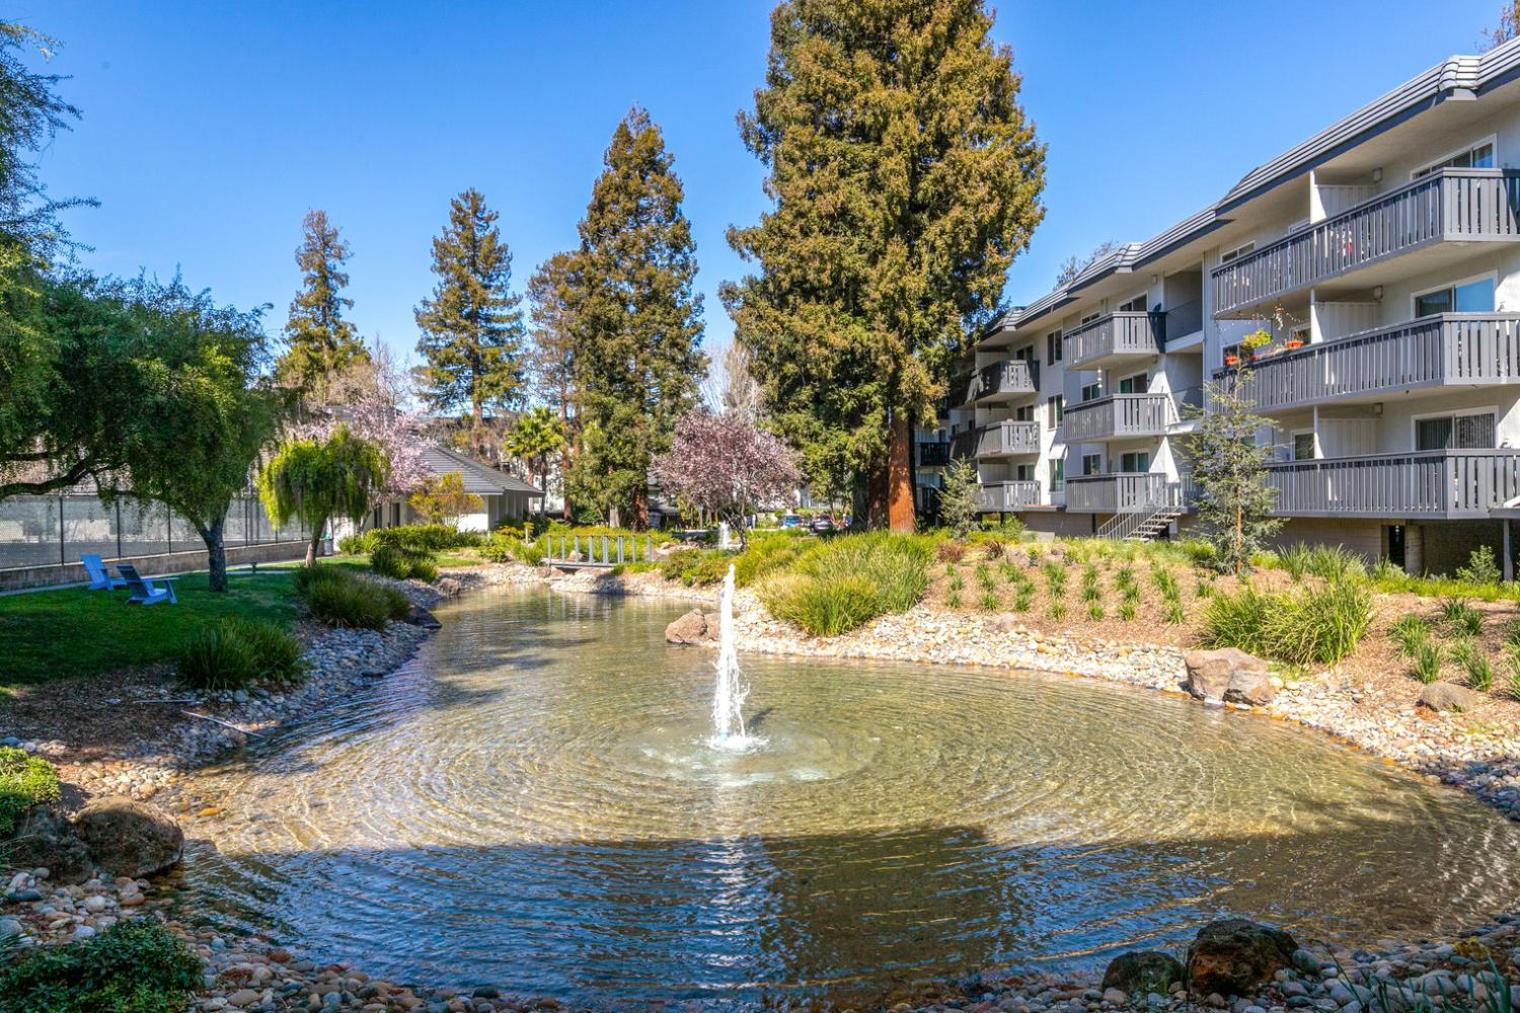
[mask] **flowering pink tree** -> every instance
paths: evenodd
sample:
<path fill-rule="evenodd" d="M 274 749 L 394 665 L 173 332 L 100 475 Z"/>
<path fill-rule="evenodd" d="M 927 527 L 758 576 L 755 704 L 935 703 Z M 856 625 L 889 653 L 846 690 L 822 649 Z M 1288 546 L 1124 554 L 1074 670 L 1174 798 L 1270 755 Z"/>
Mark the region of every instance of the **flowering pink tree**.
<path fill-rule="evenodd" d="M 286 435 L 291 438 L 325 440 L 338 425 L 346 425 L 353 435 L 377 446 L 389 467 L 388 478 L 382 492 L 387 497 L 404 496 L 418 489 L 431 475 L 423 463 L 423 449 L 428 442 L 423 430 L 426 421 L 420 414 L 401 408 L 407 393 L 404 381 L 393 366 L 386 350 L 381 346 L 366 360 L 357 362 L 331 380 L 329 386 L 330 404 L 314 407 L 306 419 L 287 426 Z"/>
<path fill-rule="evenodd" d="M 779 438 L 758 428 L 752 421 L 736 411 L 716 415 L 700 409 L 679 419 L 670 451 L 654 459 L 652 467 L 663 491 L 680 501 L 696 506 L 736 525 L 742 541 L 746 537 L 744 518 L 760 505 L 781 500 L 801 481 L 795 453 Z"/>

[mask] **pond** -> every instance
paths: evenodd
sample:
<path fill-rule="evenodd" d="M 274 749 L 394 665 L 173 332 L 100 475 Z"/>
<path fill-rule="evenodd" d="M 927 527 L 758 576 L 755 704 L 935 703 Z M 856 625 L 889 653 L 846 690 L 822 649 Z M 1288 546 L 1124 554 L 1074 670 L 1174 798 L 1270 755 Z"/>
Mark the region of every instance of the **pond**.
<path fill-rule="evenodd" d="M 775 1002 L 816 997 L 867 1001 L 908 983 L 985 968 L 1096 967 L 1125 947 L 1174 947 L 1210 917 L 1232 912 L 1352 945 L 1458 929 L 1520 898 L 1520 831 L 1485 806 L 1300 730 L 1123 687 L 1036 674 L 740 656 L 752 689 L 744 710 L 763 748 L 737 754 L 709 748 L 714 652 L 666 647 L 661 631 L 682 605 L 501 590 L 473 595 L 439 610 L 444 628 L 412 662 L 365 695 L 292 730 L 196 784 L 231 816 L 218 831 L 220 849 L 191 848 L 191 883 L 227 920 L 270 929 L 317 959 L 347 959 L 373 975 L 420 984 L 481 984 L 587 1002 L 696 997 Z"/>

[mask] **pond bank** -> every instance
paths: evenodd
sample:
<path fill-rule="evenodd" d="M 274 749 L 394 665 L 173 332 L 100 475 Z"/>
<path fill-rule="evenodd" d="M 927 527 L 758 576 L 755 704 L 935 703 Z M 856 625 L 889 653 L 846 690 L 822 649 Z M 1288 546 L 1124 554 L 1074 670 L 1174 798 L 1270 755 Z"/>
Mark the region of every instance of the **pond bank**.
<path fill-rule="evenodd" d="M 74 938 L 82 927 L 93 930 L 105 919 L 148 910 L 161 911 L 208 963 L 208 987 L 197 1009 L 363 1009 L 488 1010 L 561 1008 L 554 1000 L 503 997 L 490 990 L 415 989 L 372 979 L 350 964 L 312 964 L 262 937 L 235 937 L 215 932 L 173 905 L 174 876 L 162 882 L 98 882 L 58 892 L 45 881 L 24 882 L 10 892 L 37 893 L 37 899 L 0 906 L 0 921 L 10 917 L 48 941 Z M 804 637 L 767 617 L 751 594 L 740 593 L 738 623 L 742 650 L 750 652 L 1034 669 L 1119 682 L 1174 693 L 1182 673 L 1180 652 L 1174 647 L 1082 643 L 1074 638 L 1044 635 L 999 616 L 949 614 L 926 608 L 880 620 L 858 634 L 827 641 Z M 1461 977 L 1487 965 L 1471 963 L 1478 946 L 1509 973 L 1515 959 L 1516 925 L 1504 918 L 1457 945 L 1379 943 L 1376 952 L 1354 952 L 1309 945 L 1300 964 L 1249 999 L 1233 1003 L 1234 1013 L 1310 1008 L 1361 1013 L 1377 980 L 1390 979 L 1411 995 L 1445 994 L 1481 983 Z M 880 1007 L 899 1010 L 954 1008 L 1049 1013 L 1117 1009 L 1133 1003 L 1169 1008 L 1183 1004 L 1175 994 L 1119 997 L 1099 987 L 1095 975 L 1041 975 L 1013 978 L 971 969 L 967 977 L 949 986 L 884 997 Z M 254 731 L 320 712 L 327 704 L 362 690 L 388 658 L 387 672 L 407 658 L 427 633 L 411 628 L 391 631 L 371 650 L 342 639 L 313 681 L 323 688 L 293 703 L 249 698 L 237 722 Z M 550 577 L 522 566 L 453 574 L 470 587 L 492 583 L 554 586 L 557 590 L 644 595 L 711 604 L 713 592 L 668 584 L 649 573 L 627 581 Z M 1290 713 L 1301 697 L 1312 717 L 1321 699 L 1347 709 L 1336 719 L 1341 729 L 1369 719 L 1362 700 L 1330 676 L 1315 676 L 1280 694 L 1268 713 L 1312 724 Z M 206 756 L 237 745 L 234 732 Z M 169 765 L 177 780 L 198 765 Z M 150 777 L 143 786 L 159 790 Z"/>

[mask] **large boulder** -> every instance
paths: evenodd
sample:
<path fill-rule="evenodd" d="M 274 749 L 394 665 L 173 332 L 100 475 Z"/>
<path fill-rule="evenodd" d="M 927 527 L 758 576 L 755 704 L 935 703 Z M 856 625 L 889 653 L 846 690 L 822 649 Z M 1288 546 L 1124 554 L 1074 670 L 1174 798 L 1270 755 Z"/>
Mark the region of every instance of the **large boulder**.
<path fill-rule="evenodd" d="M 87 846 L 96 863 L 114 876 L 136 878 L 160 872 L 176 864 L 182 856 L 184 836 L 178 824 L 168 815 L 153 807 L 127 798 L 115 797 L 90 802 L 74 820 L 75 831 Z"/>
<path fill-rule="evenodd" d="M 1102 989 L 1118 989 L 1130 995 L 1143 996 L 1153 992 L 1164 996 L 1168 994 L 1172 983 L 1184 980 L 1184 966 L 1173 956 L 1162 951 L 1147 950 L 1126 952 L 1113 959 L 1106 968 L 1102 981 Z"/>
<path fill-rule="evenodd" d="M 1225 648 L 1216 650 L 1193 650 L 1185 653 L 1184 662 L 1188 673 L 1185 688 L 1194 697 L 1212 703 L 1240 703 L 1258 706 L 1271 702 L 1275 693 L 1267 662 L 1236 648 Z"/>
<path fill-rule="evenodd" d="M 83 883 L 93 875 L 93 863 L 89 850 L 70 825 L 42 806 L 36 806 L 26 812 L 16 825 L 14 837 L 0 848 L 0 865 L 16 869 L 47 868 L 53 881 L 65 884 Z"/>
<path fill-rule="evenodd" d="M 1475 691 L 1459 685 L 1447 682 L 1436 682 L 1425 686 L 1417 698 L 1417 704 L 1437 712 L 1461 712 L 1474 710 L 1483 700 L 1485 696 Z"/>
<path fill-rule="evenodd" d="M 668 643 L 680 645 L 693 645 L 716 639 L 718 635 L 718 620 L 716 616 L 704 613 L 699 609 L 694 609 L 668 624 L 665 633 L 665 638 Z"/>
<path fill-rule="evenodd" d="M 1237 918 L 1212 921 L 1200 929 L 1189 951 L 1187 969 L 1192 991 L 1198 995 L 1247 996 L 1281 969 L 1291 967 L 1297 944 L 1289 934 L 1276 928 Z"/>

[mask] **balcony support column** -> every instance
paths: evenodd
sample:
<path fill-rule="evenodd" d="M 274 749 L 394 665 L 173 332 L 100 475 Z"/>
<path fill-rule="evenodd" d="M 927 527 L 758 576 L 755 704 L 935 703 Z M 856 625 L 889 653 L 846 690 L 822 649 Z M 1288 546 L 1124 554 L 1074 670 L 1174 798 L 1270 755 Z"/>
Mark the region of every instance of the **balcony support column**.
<path fill-rule="evenodd" d="M 1503 558 L 1502 567 L 1503 581 L 1508 582 L 1514 581 L 1514 569 L 1512 553 L 1512 544 L 1511 521 L 1508 517 L 1501 519 L 1502 533 L 1502 554 Z"/>

